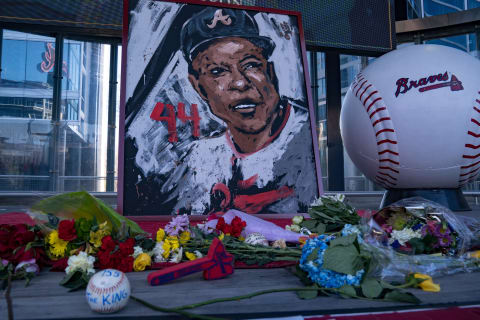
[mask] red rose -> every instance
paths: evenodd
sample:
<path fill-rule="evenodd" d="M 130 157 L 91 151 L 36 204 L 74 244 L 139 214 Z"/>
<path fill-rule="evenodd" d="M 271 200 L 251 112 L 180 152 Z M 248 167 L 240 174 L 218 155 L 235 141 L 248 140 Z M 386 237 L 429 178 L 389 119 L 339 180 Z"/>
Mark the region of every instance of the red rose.
<path fill-rule="evenodd" d="M 130 255 L 134 253 L 134 249 L 133 248 L 135 244 L 135 242 L 133 238 L 129 238 L 122 243 L 119 243 L 119 249 L 122 255 L 126 255 L 126 256 Z"/>
<path fill-rule="evenodd" d="M 110 257 L 110 253 L 108 252 L 103 251 L 99 251 L 97 254 L 98 261 L 96 265 L 97 268 L 101 269 L 105 269 L 109 268 Z"/>
<path fill-rule="evenodd" d="M 121 259 L 119 264 L 116 268 L 121 271 L 124 272 L 132 272 L 133 270 L 134 258 L 130 256 L 129 257 L 125 257 L 122 259 Z"/>
<path fill-rule="evenodd" d="M 66 258 L 62 258 L 54 262 L 50 271 L 57 271 L 64 272 L 68 265 L 68 257 L 64 257 Z"/>
<path fill-rule="evenodd" d="M 241 233 L 246 226 L 246 222 L 242 220 L 238 217 L 236 216 L 231 222 L 232 230 L 231 234 L 235 237 L 239 237 L 241 234 Z"/>
<path fill-rule="evenodd" d="M 77 238 L 76 230 L 75 229 L 75 221 L 73 220 L 63 220 L 59 223 L 58 232 L 59 238 L 66 241 L 71 241 Z"/>
<path fill-rule="evenodd" d="M 102 241 L 101 250 L 109 252 L 113 250 L 114 250 L 116 245 L 111 236 L 106 236 L 102 238 Z"/>

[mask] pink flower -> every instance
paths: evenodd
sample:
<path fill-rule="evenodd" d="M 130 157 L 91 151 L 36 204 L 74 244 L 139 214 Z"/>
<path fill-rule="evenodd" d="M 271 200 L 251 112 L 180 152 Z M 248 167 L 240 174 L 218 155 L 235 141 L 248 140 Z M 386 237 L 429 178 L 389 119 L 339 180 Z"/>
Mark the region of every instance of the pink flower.
<path fill-rule="evenodd" d="M 31 273 L 38 274 L 40 270 L 38 265 L 37 264 L 35 259 L 31 259 L 29 260 L 20 262 L 16 267 L 14 273 L 20 272 L 23 270 L 28 273 Z"/>
<path fill-rule="evenodd" d="M 180 215 L 173 218 L 165 227 L 165 231 L 168 235 L 175 236 L 179 235 L 179 234 L 187 229 L 188 229 L 189 224 L 189 220 L 187 215 L 185 213 L 184 215 Z"/>
<path fill-rule="evenodd" d="M 381 227 L 384 231 L 388 233 L 392 233 L 393 228 L 391 228 L 393 227 L 387 224 L 383 224 Z"/>

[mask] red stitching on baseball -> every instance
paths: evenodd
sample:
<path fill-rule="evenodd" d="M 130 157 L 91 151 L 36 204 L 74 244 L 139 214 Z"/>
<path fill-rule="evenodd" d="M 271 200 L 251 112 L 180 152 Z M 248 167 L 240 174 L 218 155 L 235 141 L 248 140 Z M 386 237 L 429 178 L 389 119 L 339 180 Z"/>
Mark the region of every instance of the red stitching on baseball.
<path fill-rule="evenodd" d="M 389 159 L 379 159 L 379 162 L 390 162 L 394 164 L 399 165 L 399 162 Z"/>
<path fill-rule="evenodd" d="M 384 179 L 380 180 L 378 176 L 375 177 L 376 182 L 384 186 L 385 187 L 390 187 L 395 185 L 389 181 Z M 388 185 L 389 184 L 391 185 Z"/>
<path fill-rule="evenodd" d="M 475 137 L 475 138 L 479 138 L 480 136 L 480 134 L 476 134 L 471 131 L 468 131 L 468 134 Z"/>
<path fill-rule="evenodd" d="M 371 84 L 367 86 L 362 93 L 359 98 L 361 100 L 363 95 L 368 89 L 369 88 L 373 85 Z"/>
<path fill-rule="evenodd" d="M 387 173 L 386 173 L 379 171 L 378 172 L 378 173 L 384 176 L 386 176 L 390 178 L 395 181 L 396 181 L 398 180 L 394 177 L 393 177 Z"/>
<path fill-rule="evenodd" d="M 480 167 L 478 168 L 477 168 L 467 173 L 461 174 L 459 175 L 462 176 L 466 176 L 471 174 L 479 170 L 480 168 Z"/>
<path fill-rule="evenodd" d="M 480 100 L 478 99 L 476 99 L 476 102 L 480 104 Z"/>
<path fill-rule="evenodd" d="M 479 157 L 480 156 L 480 152 L 479 154 L 472 156 L 474 155 L 464 154 L 463 157 L 465 159 L 474 159 Z"/>
<path fill-rule="evenodd" d="M 391 118 L 389 117 L 383 117 L 385 118 L 381 118 L 375 121 L 372 125 L 373 126 L 374 126 L 379 123 L 387 120 L 391 120 Z"/>
<path fill-rule="evenodd" d="M 356 81 L 354 87 L 353 85 L 353 90 L 355 90 L 357 86 L 358 86 L 363 79 L 364 78 L 360 78 L 356 80 L 354 81 Z"/>
<path fill-rule="evenodd" d="M 476 155 L 463 155 L 463 158 L 470 159 L 474 159 L 480 156 L 480 153 Z"/>
<path fill-rule="evenodd" d="M 395 132 L 394 129 L 383 129 L 381 130 L 376 133 L 376 137 L 377 136 L 382 133 L 385 132 Z"/>
<path fill-rule="evenodd" d="M 363 103 L 364 107 L 367 100 L 368 101 L 371 97 L 373 95 L 377 93 L 378 93 L 378 91 L 374 91 L 371 93 L 370 94 L 364 101 Z"/>
<path fill-rule="evenodd" d="M 472 118 L 471 121 L 472 122 L 478 125 L 479 126 L 480 126 L 480 122 L 479 122 L 476 120 Z"/>
<path fill-rule="evenodd" d="M 366 82 L 368 81 L 366 80 L 363 82 L 362 83 L 358 89 L 356 93 L 357 98 L 358 97 L 358 93 Z"/>
<path fill-rule="evenodd" d="M 465 147 L 473 149 L 477 149 L 480 148 L 480 145 L 465 144 Z"/>
<path fill-rule="evenodd" d="M 392 182 L 388 180 L 378 176 L 376 176 L 376 179 L 378 179 L 382 181 L 387 182 L 393 185 L 396 185 L 396 182 Z"/>
<path fill-rule="evenodd" d="M 399 172 L 399 171 L 387 166 L 381 166 L 378 168 L 386 170 L 390 170 L 398 174 Z"/>
<path fill-rule="evenodd" d="M 381 155 L 385 153 L 390 153 L 398 156 L 399 154 L 396 152 L 392 151 L 388 149 L 387 149 L 385 150 L 384 150 L 380 152 L 377 153 L 380 155 Z"/>
<path fill-rule="evenodd" d="M 474 166 L 480 163 L 480 161 L 478 161 L 474 163 L 469 165 L 463 166 L 461 166 L 461 169 L 466 169 Z"/>
<path fill-rule="evenodd" d="M 476 110 L 479 114 L 480 113 L 480 109 L 479 109 L 475 107 L 473 107 L 475 111 Z"/>
<path fill-rule="evenodd" d="M 370 109 L 377 101 L 382 100 L 382 98 L 380 97 L 378 98 L 377 98 L 371 103 L 367 109 L 367 113 L 368 113 Z"/>
<path fill-rule="evenodd" d="M 378 140 L 377 145 L 385 144 L 383 143 L 397 144 L 397 141 L 390 140 L 388 139 L 384 139 L 384 140 L 379 141 Z"/>
<path fill-rule="evenodd" d="M 383 111 L 381 110 L 386 110 L 386 107 L 381 107 L 375 110 L 375 111 L 370 114 L 370 119 L 378 112 Z"/>

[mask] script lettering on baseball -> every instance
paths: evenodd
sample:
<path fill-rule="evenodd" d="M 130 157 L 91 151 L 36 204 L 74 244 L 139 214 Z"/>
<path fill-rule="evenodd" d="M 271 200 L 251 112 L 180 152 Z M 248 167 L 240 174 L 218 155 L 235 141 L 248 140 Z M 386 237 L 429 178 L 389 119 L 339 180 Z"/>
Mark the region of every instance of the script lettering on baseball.
<path fill-rule="evenodd" d="M 89 281 L 86 291 L 86 298 L 88 303 L 92 310 L 101 313 L 111 313 L 116 312 L 125 307 L 129 300 L 131 291 L 129 282 L 126 276 L 123 272 L 113 269 L 105 269 L 95 274 Z"/>
<path fill-rule="evenodd" d="M 358 74 L 352 83 L 345 97 L 341 112 L 341 130 L 343 142 L 350 157 L 357 167 L 371 180 L 387 189 L 442 188 L 459 188 L 476 179 L 480 170 L 480 61 L 462 51 L 444 46 L 427 44 L 407 46 L 390 52 L 377 59 Z"/>

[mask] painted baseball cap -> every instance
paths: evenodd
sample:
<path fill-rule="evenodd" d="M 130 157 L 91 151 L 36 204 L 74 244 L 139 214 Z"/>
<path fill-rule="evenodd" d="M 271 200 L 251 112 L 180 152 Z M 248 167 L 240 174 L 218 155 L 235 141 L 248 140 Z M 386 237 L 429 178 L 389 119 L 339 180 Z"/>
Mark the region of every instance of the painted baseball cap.
<path fill-rule="evenodd" d="M 245 10 L 212 7 L 208 7 L 194 15 L 188 20 L 184 24 L 181 31 L 181 46 L 185 59 L 190 63 L 196 56 L 199 52 L 208 47 L 209 43 L 215 40 L 228 37 L 237 37 L 244 38 L 250 41 L 255 45 L 263 49 L 264 56 L 268 59 L 275 48 L 275 43 L 269 38 L 264 36 L 260 36 L 258 26 L 253 18 Z"/>

